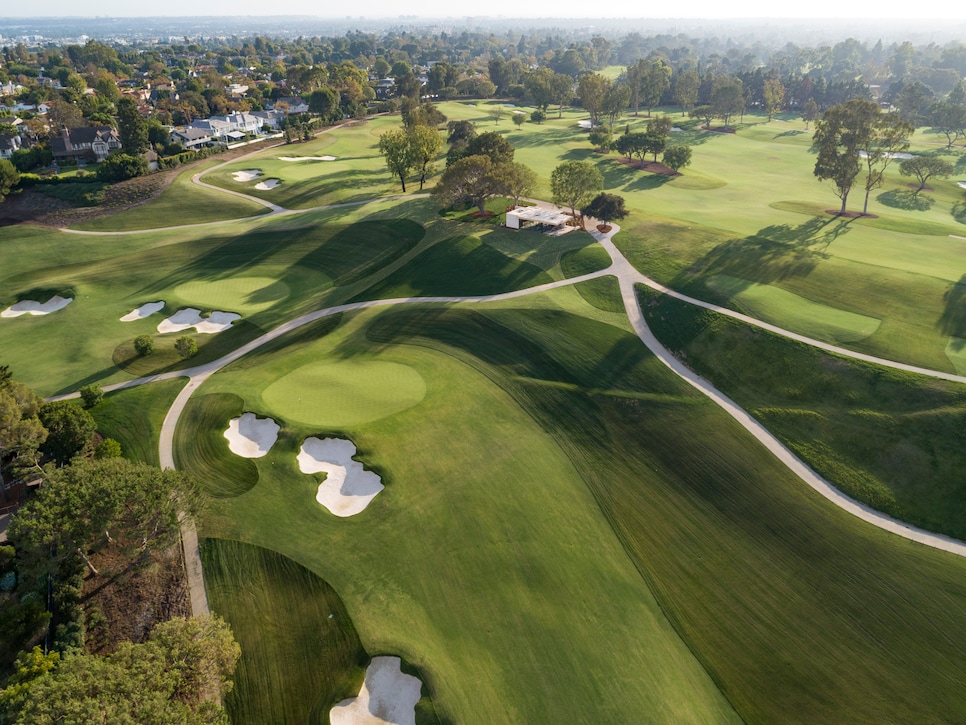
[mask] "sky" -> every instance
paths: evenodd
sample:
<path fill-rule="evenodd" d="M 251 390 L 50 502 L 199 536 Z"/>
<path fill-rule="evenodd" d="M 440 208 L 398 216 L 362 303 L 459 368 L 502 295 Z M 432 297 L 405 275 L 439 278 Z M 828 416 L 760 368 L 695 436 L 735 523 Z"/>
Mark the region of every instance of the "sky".
<path fill-rule="evenodd" d="M 316 0 L 285 0 L 269 4 L 261 0 L 213 0 L 198 4 L 159 5 L 148 3 L 133 3 L 128 0 L 102 0 L 92 5 L 79 4 L 72 0 L 46 0 L 42 3 L 10 3 L 0 13 L 0 17 L 67 17 L 80 15 L 105 17 L 170 16 L 309 15 L 344 19 L 346 15 L 373 17 L 396 17 L 400 15 L 427 17 L 460 17 L 476 15 L 535 18 L 588 18 L 597 17 L 714 19 L 719 18 L 842 18 L 874 20 L 939 18 L 966 21 L 966 3 L 962 0 L 934 0 L 925 4 L 884 0 L 863 0 L 848 2 L 841 0 L 740 0 L 736 2 L 724 2 L 720 0 L 688 0 L 684 2 L 642 2 L 638 0 L 609 0 L 603 4 L 583 0 L 489 0 L 473 3 L 455 3 L 451 0 L 419 0 L 413 3 L 400 4 L 397 0 L 368 0 L 364 3 L 321 3 Z M 351 11 L 340 15 L 336 9 Z M 97 11 L 91 13 L 79 12 L 87 9 Z"/>

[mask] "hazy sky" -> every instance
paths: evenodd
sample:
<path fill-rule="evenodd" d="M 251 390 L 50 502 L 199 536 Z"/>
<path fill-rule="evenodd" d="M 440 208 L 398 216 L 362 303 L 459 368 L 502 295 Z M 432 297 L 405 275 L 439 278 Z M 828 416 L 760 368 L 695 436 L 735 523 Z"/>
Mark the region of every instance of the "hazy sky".
<path fill-rule="evenodd" d="M 0 17 L 76 16 L 125 17 L 155 15 L 190 16 L 288 15 L 394 17 L 404 14 L 432 17 L 479 15 L 534 18 L 602 17 L 653 18 L 845 18 L 874 20 L 935 18 L 966 20 L 966 2 L 962 0 L 933 0 L 925 4 L 887 0 L 850 2 L 841 0 L 740 0 L 736 2 L 701 0 L 689 0 L 685 2 L 642 2 L 638 0 L 611 0 L 604 2 L 561 0 L 491 0 L 464 3 L 447 0 L 420 0 L 404 3 L 393 0 L 369 0 L 359 3 L 337 3 L 314 0 L 285 0 L 269 3 L 262 0 L 211 0 L 205 3 L 162 4 L 124 0 L 101 0 L 93 4 L 79 4 L 73 0 L 47 0 L 42 3 L 6 3 Z"/>

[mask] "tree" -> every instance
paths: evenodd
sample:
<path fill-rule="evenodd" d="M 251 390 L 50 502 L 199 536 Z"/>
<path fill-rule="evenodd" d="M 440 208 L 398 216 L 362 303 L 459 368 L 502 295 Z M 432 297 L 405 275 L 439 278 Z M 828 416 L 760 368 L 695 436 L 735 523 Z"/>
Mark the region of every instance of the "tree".
<path fill-rule="evenodd" d="M 645 65 L 640 80 L 641 85 L 640 96 L 641 103 L 647 108 L 649 117 L 653 107 L 659 105 L 663 95 L 670 87 L 670 82 L 672 74 L 672 69 L 662 57 L 651 58 Z"/>
<path fill-rule="evenodd" d="M 601 113 L 605 97 L 611 86 L 611 80 L 598 73 L 591 73 L 580 76 L 578 83 L 578 92 L 583 108 L 589 113 L 592 125 L 599 125 Z"/>
<path fill-rule="evenodd" d="M 953 174 L 955 169 L 951 163 L 937 157 L 927 156 L 916 156 L 901 161 L 899 167 L 900 174 L 904 176 L 914 176 L 920 184 L 916 192 L 923 191 L 929 178 L 947 178 Z"/>
<path fill-rule="evenodd" d="M 554 73 L 549 67 L 541 66 L 526 74 L 523 80 L 525 91 L 525 97 L 531 104 L 544 111 L 556 100 L 553 84 Z"/>
<path fill-rule="evenodd" d="M 519 203 L 520 198 L 528 196 L 532 193 L 537 183 L 537 175 L 527 166 L 518 162 L 513 162 L 508 164 L 503 164 L 495 171 L 503 184 L 505 194 L 512 198 L 515 206 Z"/>
<path fill-rule="evenodd" d="M 947 137 L 947 148 L 951 148 L 960 135 L 966 133 L 966 103 L 953 103 L 948 100 L 939 101 L 930 105 L 928 113 L 929 122 L 932 127 L 941 131 Z"/>
<path fill-rule="evenodd" d="M 91 459 L 79 458 L 64 468 L 47 470 L 46 479 L 35 496 L 19 509 L 10 524 L 10 536 L 23 558 L 24 566 L 37 575 L 56 571 L 62 561 L 79 556 L 96 575 L 88 553 L 110 546 L 122 552 L 142 552 L 153 547 L 162 548 L 177 540 L 181 515 L 195 515 L 202 504 L 201 492 L 195 481 L 183 473 L 132 462 L 122 458 Z"/>
<path fill-rule="evenodd" d="M 641 150 L 642 154 L 641 159 L 643 167 L 643 153 L 652 153 L 655 163 L 657 159 L 657 154 L 663 152 L 666 147 L 667 137 L 655 132 L 649 131 L 642 135 L 641 142 Z"/>
<path fill-rule="evenodd" d="M 11 725 L 53 725 L 57 723 L 137 723 L 148 725 L 175 723 L 185 725 L 214 725 L 228 722 L 222 708 L 209 699 L 209 693 L 223 698 L 232 688 L 231 678 L 241 653 L 226 623 L 215 615 L 203 615 L 189 619 L 176 618 L 158 625 L 145 643 L 122 642 L 113 653 L 103 657 L 84 653 L 68 655 L 60 661 L 33 667 L 39 674 L 32 674 L 13 702 Z"/>
<path fill-rule="evenodd" d="M 860 150 L 864 156 L 866 167 L 865 193 L 863 215 L 867 213 L 868 202 L 871 191 L 882 185 L 886 169 L 899 154 L 909 150 L 909 138 L 914 132 L 913 125 L 894 115 L 877 113 L 874 117 L 871 131 L 868 135 L 865 143 Z"/>
<path fill-rule="evenodd" d="M 147 161 L 140 155 L 132 155 L 117 151 L 110 154 L 97 168 L 97 178 L 105 182 L 114 183 L 137 177 L 147 173 L 148 169 Z"/>
<path fill-rule="evenodd" d="M 95 447 L 94 454 L 94 459 L 117 458 L 122 457 L 122 448 L 120 443 L 116 440 L 112 438 L 105 438 Z"/>
<path fill-rule="evenodd" d="M 674 99 L 680 106 L 682 110 L 682 115 L 691 111 L 696 106 L 698 98 L 698 93 L 701 83 L 700 78 L 696 72 L 692 70 L 688 70 L 678 73 L 674 80 Z"/>
<path fill-rule="evenodd" d="M 558 105 L 558 118 L 562 118 L 562 109 L 564 105 L 568 104 L 572 101 L 574 90 L 573 78 L 567 74 L 559 73 L 555 73 L 551 82 L 551 86 L 555 101 Z"/>
<path fill-rule="evenodd" d="M 406 192 L 405 180 L 416 164 L 408 136 L 404 130 L 389 130 L 382 134 L 379 141 L 378 148 L 383 155 L 390 173 L 398 177 L 401 183 L 403 193 Z"/>
<path fill-rule="evenodd" d="M 416 125 L 406 131 L 414 168 L 420 171 L 420 189 L 422 191 L 427 174 L 432 173 L 432 163 L 439 154 L 443 145 L 442 137 L 436 129 L 423 125 Z"/>
<path fill-rule="evenodd" d="M 446 140 L 449 144 L 454 145 L 459 143 L 466 144 L 477 135 L 474 124 L 469 121 L 449 121 L 447 125 L 448 135 Z"/>
<path fill-rule="evenodd" d="M 545 112 L 538 109 L 531 112 L 530 117 L 531 121 L 535 123 L 540 124 L 545 120 L 547 116 Z"/>
<path fill-rule="evenodd" d="M 601 107 L 601 112 L 607 115 L 609 123 L 609 130 L 613 132 L 614 123 L 623 113 L 628 106 L 631 96 L 631 89 L 626 83 L 617 83 L 612 85 L 605 95 Z"/>
<path fill-rule="evenodd" d="M 595 148 L 602 150 L 608 150 L 611 142 L 612 136 L 611 131 L 602 127 L 592 129 L 588 135 L 588 139 Z"/>
<path fill-rule="evenodd" d="M 586 161 L 565 161 L 556 167 L 551 174 L 551 183 L 552 199 L 554 204 L 570 207 L 573 216 L 577 217 L 577 208 L 588 202 L 594 195 L 602 190 L 604 182 L 600 171 L 592 164 Z"/>
<path fill-rule="evenodd" d="M 307 100 L 310 113 L 316 114 L 321 121 L 327 120 L 337 113 L 339 108 L 340 100 L 339 94 L 328 86 L 324 86 L 312 91 Z"/>
<path fill-rule="evenodd" d="M 862 99 L 853 99 L 844 103 L 830 107 L 816 123 L 816 128 L 813 138 L 813 149 L 818 150 L 814 173 L 818 179 L 831 181 L 841 204 L 840 214 L 845 214 L 848 196 L 860 173 L 860 150 L 868 144 L 879 109 L 875 103 Z"/>
<path fill-rule="evenodd" d="M 674 170 L 677 171 L 689 165 L 692 158 L 692 151 L 691 147 L 684 145 L 675 145 L 666 147 L 662 160 L 665 165 Z"/>
<path fill-rule="evenodd" d="M 88 409 L 97 405 L 103 398 L 103 392 L 99 386 L 94 383 L 81 387 L 79 391 L 84 407 Z"/>
<path fill-rule="evenodd" d="M 819 118 L 819 108 L 814 98 L 809 97 L 803 107 L 801 117 L 805 124 L 805 130 L 807 131 L 810 122 Z"/>
<path fill-rule="evenodd" d="M 494 164 L 513 162 L 514 150 L 511 144 L 500 133 L 491 131 L 479 135 L 469 140 L 466 148 L 468 156 L 479 155 L 486 155 Z"/>
<path fill-rule="evenodd" d="M 0 159 L 0 203 L 4 200 L 6 196 L 20 181 L 20 173 L 8 159 Z"/>
<path fill-rule="evenodd" d="M 40 448 L 41 452 L 51 456 L 58 466 L 65 465 L 76 456 L 87 452 L 93 440 L 96 429 L 95 421 L 87 411 L 70 401 L 58 401 L 44 404 L 39 413 L 39 420 L 47 430 L 47 437 Z"/>
<path fill-rule="evenodd" d="M 486 215 L 485 203 L 488 198 L 504 193 L 505 183 L 499 169 L 504 164 L 495 164 L 487 155 L 470 155 L 458 160 L 446 169 L 438 182 L 431 192 L 444 207 L 451 207 L 459 203 L 468 202 L 476 206 L 481 216 Z"/>
<path fill-rule="evenodd" d="M 704 122 L 704 127 L 709 129 L 715 114 L 714 108 L 709 104 L 704 104 L 694 107 L 689 113 L 690 118 L 696 118 Z"/>
<path fill-rule="evenodd" d="M 745 105 L 745 101 L 742 81 L 735 77 L 722 75 L 715 78 L 712 85 L 711 104 L 715 116 L 720 117 L 727 128 L 733 115 L 743 112 Z"/>
<path fill-rule="evenodd" d="M 135 350 L 139 356 L 145 356 L 153 352 L 154 348 L 154 339 L 149 335 L 143 334 L 135 337 L 133 344 Z"/>
<path fill-rule="evenodd" d="M 187 336 L 180 336 L 175 342 L 174 346 L 180 357 L 185 360 L 197 354 L 198 350 L 197 342 L 191 337 Z"/>
<path fill-rule="evenodd" d="M 487 115 L 497 124 L 507 113 L 506 109 L 500 105 L 492 105 L 487 108 Z"/>
<path fill-rule="evenodd" d="M 512 116 L 512 121 L 519 129 L 525 123 L 526 119 L 526 115 L 523 113 L 514 113 Z"/>
<path fill-rule="evenodd" d="M 626 217 L 629 213 L 625 206 L 625 200 L 622 196 L 602 192 L 593 198 L 591 202 L 580 210 L 581 215 L 598 219 L 605 225 L 609 225 L 610 221 L 619 221 Z"/>
<path fill-rule="evenodd" d="M 781 109 L 784 103 L 785 90 L 780 80 L 776 77 L 765 78 L 762 91 L 764 107 L 768 118 L 768 122 L 772 120 L 773 115 Z"/>
<path fill-rule="evenodd" d="M 40 447 L 45 441 L 48 434 L 39 416 L 45 402 L 27 386 L 11 379 L 8 368 L 0 365 L 0 464 L 7 466 L 16 473 L 28 468 L 37 467 Z M 0 485 L 0 497 L 6 498 L 5 489 Z"/>
<path fill-rule="evenodd" d="M 933 91 L 920 81 L 905 82 L 893 99 L 894 104 L 898 107 L 900 116 L 915 127 L 921 123 L 923 116 L 923 110 L 933 96 Z"/>
<path fill-rule="evenodd" d="M 148 147 L 148 132 L 146 122 L 138 110 L 137 102 L 131 96 L 124 96 L 117 101 L 118 132 L 120 136 L 121 146 L 125 153 L 133 156 L 137 156 L 145 152 Z"/>

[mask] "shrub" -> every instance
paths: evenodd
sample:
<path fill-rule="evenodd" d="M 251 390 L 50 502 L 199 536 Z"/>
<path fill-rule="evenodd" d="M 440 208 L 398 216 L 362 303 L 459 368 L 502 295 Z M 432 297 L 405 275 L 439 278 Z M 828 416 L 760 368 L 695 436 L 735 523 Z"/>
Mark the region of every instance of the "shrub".
<path fill-rule="evenodd" d="M 111 183 L 118 182 L 137 177 L 147 173 L 148 169 L 147 161 L 141 156 L 114 152 L 99 165 L 97 172 L 97 179 Z"/>
<path fill-rule="evenodd" d="M 80 388 L 80 394 L 84 407 L 89 409 L 97 405 L 103 399 L 103 392 L 100 387 L 95 384 L 90 384 Z"/>
<path fill-rule="evenodd" d="M 182 359 L 187 359 L 197 354 L 198 348 L 196 341 L 192 338 L 187 336 L 181 336 L 175 342 L 175 348 Z"/>
<path fill-rule="evenodd" d="M 546 120 L 547 115 L 544 111 L 540 110 L 534 110 L 530 115 L 531 121 L 539 124 Z"/>
<path fill-rule="evenodd" d="M 136 337 L 133 344 L 135 350 L 139 356 L 143 357 L 153 352 L 154 348 L 154 340 L 150 335 L 144 334 Z"/>
<path fill-rule="evenodd" d="M 115 458 L 122 458 L 122 449 L 120 444 L 117 440 L 110 438 L 105 438 L 95 447 L 94 456 L 96 459 Z"/>

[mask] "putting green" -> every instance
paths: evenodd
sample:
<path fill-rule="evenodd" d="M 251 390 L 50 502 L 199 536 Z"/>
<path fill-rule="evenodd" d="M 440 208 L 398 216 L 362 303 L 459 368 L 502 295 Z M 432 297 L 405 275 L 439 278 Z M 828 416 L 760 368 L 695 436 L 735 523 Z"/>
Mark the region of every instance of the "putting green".
<path fill-rule="evenodd" d="M 283 282 L 267 277 L 249 277 L 245 276 L 211 280 L 193 280 L 179 285 L 175 290 L 175 294 L 187 302 L 206 308 L 238 312 L 244 314 L 252 314 L 268 308 L 285 299 L 289 293 L 289 287 Z"/>
<path fill-rule="evenodd" d="M 303 366 L 277 380 L 266 388 L 262 395 L 266 404 L 281 417 L 310 425 L 334 427 L 358 425 L 384 418 L 412 407 L 422 400 L 426 392 L 426 383 L 416 370 L 406 365 L 382 361 L 330 362 Z"/>
<path fill-rule="evenodd" d="M 784 328 L 828 342 L 838 343 L 859 341 L 875 333 L 881 323 L 878 319 L 817 303 L 775 286 L 759 284 L 726 275 L 716 275 L 703 281 L 710 288 L 736 302 L 749 314 L 764 321 L 780 325 Z"/>

